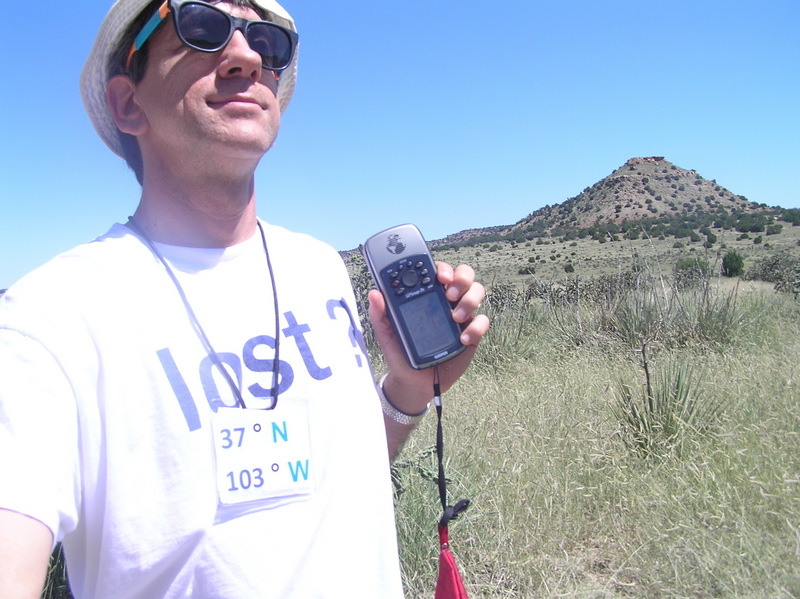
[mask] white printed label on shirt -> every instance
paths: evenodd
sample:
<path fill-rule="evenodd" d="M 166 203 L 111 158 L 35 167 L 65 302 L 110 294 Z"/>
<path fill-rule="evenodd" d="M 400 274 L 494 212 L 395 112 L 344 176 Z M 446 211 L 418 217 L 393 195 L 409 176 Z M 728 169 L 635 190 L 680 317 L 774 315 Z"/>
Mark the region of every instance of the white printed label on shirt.
<path fill-rule="evenodd" d="M 221 505 L 234 505 L 252 501 L 311 494 L 313 487 L 313 461 L 311 456 L 308 415 L 308 407 L 305 401 L 292 400 L 280 402 L 274 410 L 256 410 L 236 408 L 219 408 L 216 414 L 212 414 L 216 460 L 217 487 Z"/>

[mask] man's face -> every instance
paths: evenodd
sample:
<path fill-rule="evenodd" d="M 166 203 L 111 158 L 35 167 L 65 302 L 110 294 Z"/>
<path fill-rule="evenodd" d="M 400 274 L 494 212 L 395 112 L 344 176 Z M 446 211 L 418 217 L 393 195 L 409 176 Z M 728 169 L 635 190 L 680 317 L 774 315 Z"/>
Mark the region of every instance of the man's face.
<path fill-rule="evenodd" d="M 227 159 L 258 161 L 272 145 L 279 129 L 280 110 L 277 98 L 277 83 L 272 73 L 262 69 L 260 56 L 250 48 L 241 31 L 236 31 L 228 45 L 221 52 L 205 53 L 186 47 L 177 36 L 172 20 L 168 19 L 163 28 L 150 40 L 148 64 L 145 76 L 137 87 L 135 96 L 147 119 L 148 128 L 139 139 L 143 152 L 169 163 L 183 162 L 187 166 L 194 164 L 201 169 L 205 163 L 219 164 Z M 261 18 L 251 9 L 220 3 L 219 8 L 242 18 L 256 20 Z"/>

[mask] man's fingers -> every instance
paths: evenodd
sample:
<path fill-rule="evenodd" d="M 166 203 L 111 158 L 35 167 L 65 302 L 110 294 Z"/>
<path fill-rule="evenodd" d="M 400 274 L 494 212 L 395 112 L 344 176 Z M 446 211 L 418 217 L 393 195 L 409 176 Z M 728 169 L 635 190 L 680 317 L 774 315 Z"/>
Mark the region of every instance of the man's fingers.
<path fill-rule="evenodd" d="M 468 322 L 478 308 L 485 297 L 485 288 L 479 283 L 473 282 L 466 292 L 461 295 L 453 313 L 453 317 L 455 321 L 462 324 Z"/>

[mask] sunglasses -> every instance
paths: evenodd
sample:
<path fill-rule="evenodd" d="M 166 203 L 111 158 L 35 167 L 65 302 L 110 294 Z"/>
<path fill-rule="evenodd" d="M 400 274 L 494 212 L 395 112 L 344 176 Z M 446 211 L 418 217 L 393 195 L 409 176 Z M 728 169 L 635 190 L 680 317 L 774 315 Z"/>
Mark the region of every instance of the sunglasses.
<path fill-rule="evenodd" d="M 196 0 L 166 0 L 155 14 L 149 19 L 135 39 L 130 49 L 126 64 L 126 71 L 130 72 L 130 66 L 133 56 L 143 45 L 169 13 L 172 13 L 175 29 L 182 43 L 189 47 L 202 52 L 215 52 L 221 50 L 228 44 L 236 30 L 242 31 L 251 49 L 260 55 L 263 68 L 277 73 L 285 69 L 291 62 L 298 40 L 296 32 L 267 21 L 253 21 L 235 17 L 211 4 Z"/>

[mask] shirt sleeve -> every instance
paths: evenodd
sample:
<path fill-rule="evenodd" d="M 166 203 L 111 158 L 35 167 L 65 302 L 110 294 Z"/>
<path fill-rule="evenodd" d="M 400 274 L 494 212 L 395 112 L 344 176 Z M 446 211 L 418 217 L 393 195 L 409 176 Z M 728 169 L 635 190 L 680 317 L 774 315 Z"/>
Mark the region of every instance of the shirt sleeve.
<path fill-rule="evenodd" d="M 39 520 L 51 530 L 55 544 L 76 527 L 80 501 L 79 442 L 77 410 L 71 386 L 57 360 L 41 343 L 14 330 L 0 328 L 0 507 L 18 512 Z"/>

